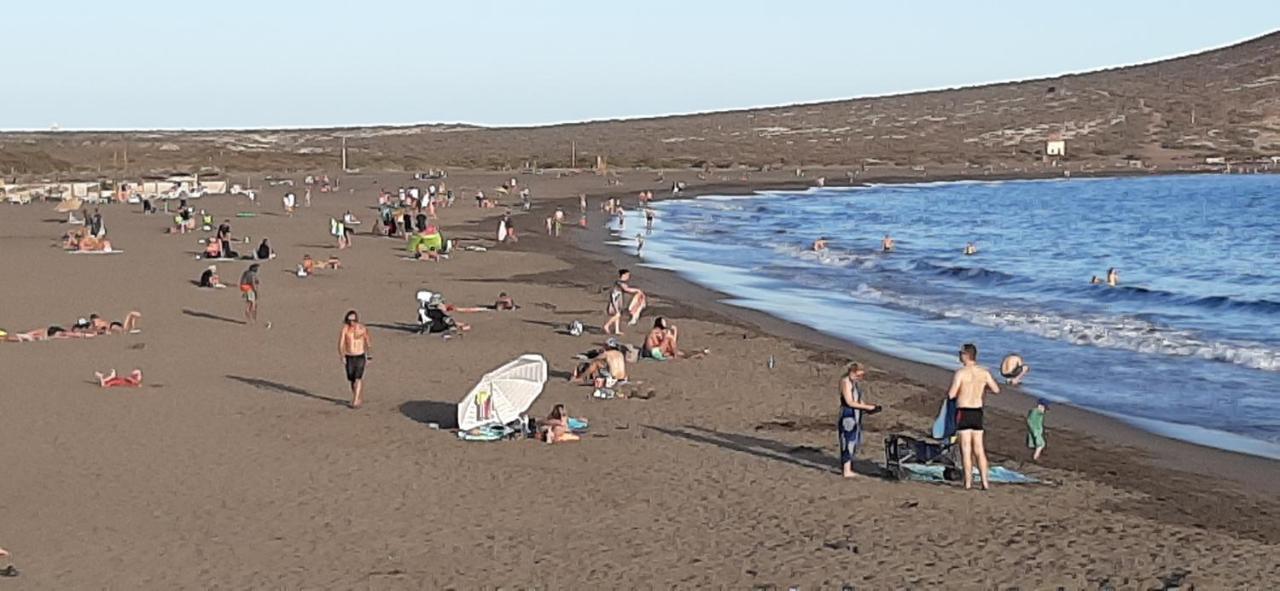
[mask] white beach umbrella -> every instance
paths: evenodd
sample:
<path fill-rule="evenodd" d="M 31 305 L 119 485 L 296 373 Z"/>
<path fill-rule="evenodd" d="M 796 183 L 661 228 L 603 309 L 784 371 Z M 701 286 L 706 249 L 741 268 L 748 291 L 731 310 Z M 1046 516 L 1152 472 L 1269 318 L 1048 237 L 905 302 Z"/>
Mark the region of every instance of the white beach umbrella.
<path fill-rule="evenodd" d="M 521 414 L 527 412 L 544 388 L 548 371 L 546 360 L 540 355 L 526 354 L 486 374 L 458 405 L 457 415 L 459 428 L 465 430 L 488 425 L 501 425 L 518 419 Z"/>

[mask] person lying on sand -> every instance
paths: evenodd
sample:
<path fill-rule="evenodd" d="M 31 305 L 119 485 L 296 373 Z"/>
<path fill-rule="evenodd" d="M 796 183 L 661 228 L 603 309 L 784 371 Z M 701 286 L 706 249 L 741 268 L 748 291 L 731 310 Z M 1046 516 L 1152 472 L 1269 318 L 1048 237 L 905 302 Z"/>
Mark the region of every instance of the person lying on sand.
<path fill-rule="evenodd" d="M 95 376 L 98 378 L 101 388 L 132 387 L 141 387 L 143 376 L 140 369 L 133 370 L 129 376 L 118 376 L 113 368 L 107 376 L 99 372 L 95 372 Z"/>
<path fill-rule="evenodd" d="M 76 334 L 70 333 L 60 326 L 51 326 L 46 328 L 36 329 L 19 333 L 11 333 L 5 339 L 6 342 L 30 342 L 72 338 L 82 338 L 87 335 Z"/>
<path fill-rule="evenodd" d="M 217 265 L 209 265 L 202 273 L 198 282 L 198 287 L 205 288 L 225 288 L 226 286 L 222 284 L 217 273 Z"/>
<path fill-rule="evenodd" d="M 598 387 L 612 387 L 618 382 L 623 382 L 627 380 L 627 375 L 625 354 L 620 350 L 621 346 L 616 339 L 610 339 L 606 344 L 604 350 L 587 354 L 593 359 L 578 366 L 570 377 L 570 381 L 583 380 L 584 383 L 589 382 L 594 383 Z"/>
<path fill-rule="evenodd" d="M 514 311 L 520 307 L 513 301 L 515 300 L 505 292 L 501 292 L 494 304 L 492 309 L 498 311 Z"/>
<path fill-rule="evenodd" d="M 88 320 L 89 328 L 93 333 L 100 335 L 132 333 L 136 333 L 141 332 L 137 325 L 141 317 L 141 313 L 136 311 L 131 311 L 126 316 L 124 320 L 119 322 L 109 322 L 102 318 L 97 314 L 91 314 Z"/>
<path fill-rule="evenodd" d="M 555 443 L 579 441 L 580 437 L 572 432 L 569 426 L 569 416 L 563 404 L 557 404 L 539 428 L 543 431 L 543 440 L 549 443 Z"/>

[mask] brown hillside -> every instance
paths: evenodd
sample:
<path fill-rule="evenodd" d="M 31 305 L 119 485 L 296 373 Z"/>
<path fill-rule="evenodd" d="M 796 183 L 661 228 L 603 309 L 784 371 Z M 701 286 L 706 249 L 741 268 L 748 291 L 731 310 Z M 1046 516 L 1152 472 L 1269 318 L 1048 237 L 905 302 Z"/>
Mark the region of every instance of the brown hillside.
<path fill-rule="evenodd" d="M 528 128 L 485 128 L 455 125 L 262 131 L 0 133 L 0 173 L 18 175 L 124 173 L 126 149 L 130 173 L 203 167 L 233 171 L 330 170 L 338 168 L 339 138 L 348 137 L 352 166 L 370 170 L 406 170 L 445 166 L 479 168 L 518 167 L 531 160 L 544 167 L 570 166 L 571 143 L 577 143 L 577 166 L 589 166 L 600 153 L 614 166 L 686 167 L 704 165 L 859 165 L 873 160 L 897 164 L 1002 165 L 1039 160 L 1046 138 L 1054 133 L 1067 140 L 1069 160 L 1114 162 L 1130 154 L 1154 163 L 1192 162 L 1211 154 L 1243 159 L 1280 153 L 1280 33 L 1274 33 L 1233 46 L 1151 64 L 1037 80 L 852 100 L 660 118 L 603 121 Z"/>

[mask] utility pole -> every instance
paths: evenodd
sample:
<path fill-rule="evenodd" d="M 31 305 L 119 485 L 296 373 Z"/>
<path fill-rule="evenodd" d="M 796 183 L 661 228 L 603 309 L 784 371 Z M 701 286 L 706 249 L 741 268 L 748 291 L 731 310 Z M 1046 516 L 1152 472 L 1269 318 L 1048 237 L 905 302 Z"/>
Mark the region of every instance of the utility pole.
<path fill-rule="evenodd" d="M 576 162 L 576 140 L 571 140 L 571 168 L 577 169 Z"/>
<path fill-rule="evenodd" d="M 342 137 L 341 142 L 341 159 L 342 169 L 345 173 L 348 169 L 347 141 L 346 137 Z"/>

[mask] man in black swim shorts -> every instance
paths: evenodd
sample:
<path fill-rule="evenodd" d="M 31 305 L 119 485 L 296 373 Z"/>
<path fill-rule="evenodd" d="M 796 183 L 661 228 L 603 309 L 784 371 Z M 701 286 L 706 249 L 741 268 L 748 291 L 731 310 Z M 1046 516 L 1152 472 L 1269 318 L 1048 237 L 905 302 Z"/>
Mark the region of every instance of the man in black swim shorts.
<path fill-rule="evenodd" d="M 972 488 L 972 471 L 975 460 L 978 465 L 984 490 L 989 488 L 989 468 L 984 444 L 983 417 L 984 395 L 988 391 L 994 394 L 999 392 L 999 388 L 991 374 L 986 368 L 977 365 L 977 347 L 972 344 L 964 344 L 959 353 L 959 358 L 963 366 L 955 372 L 952 384 L 947 397 L 955 400 L 957 405 L 957 435 L 961 448 L 964 484 L 966 489 Z"/>

